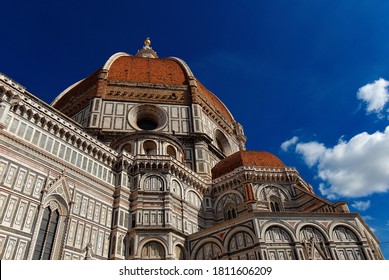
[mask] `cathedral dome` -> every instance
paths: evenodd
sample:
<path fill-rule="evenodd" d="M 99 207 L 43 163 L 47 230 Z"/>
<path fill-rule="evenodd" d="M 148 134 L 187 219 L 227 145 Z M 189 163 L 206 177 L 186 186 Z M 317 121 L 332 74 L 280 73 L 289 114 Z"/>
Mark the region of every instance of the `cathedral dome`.
<path fill-rule="evenodd" d="M 242 166 L 249 166 L 271 168 L 285 168 L 285 164 L 276 156 L 268 152 L 262 151 L 238 151 L 217 163 L 211 170 L 212 174 L 212 178 L 215 179 L 233 171 L 235 169 Z"/>
<path fill-rule="evenodd" d="M 76 83 L 65 90 L 52 102 L 52 106 L 71 117 L 84 108 L 89 105 L 89 101 L 94 98 L 100 98 L 104 100 L 124 101 L 144 103 L 171 104 L 188 105 L 194 104 L 199 104 L 203 107 L 211 114 L 217 115 L 229 125 L 234 124 L 234 118 L 225 105 L 210 91 L 203 86 L 194 76 L 187 64 L 182 60 L 175 57 L 159 58 L 154 50 L 150 46 L 150 40 L 145 40 L 145 45 L 135 56 L 122 52 L 116 53 L 109 58 L 102 68 L 98 70 L 88 77 Z"/>

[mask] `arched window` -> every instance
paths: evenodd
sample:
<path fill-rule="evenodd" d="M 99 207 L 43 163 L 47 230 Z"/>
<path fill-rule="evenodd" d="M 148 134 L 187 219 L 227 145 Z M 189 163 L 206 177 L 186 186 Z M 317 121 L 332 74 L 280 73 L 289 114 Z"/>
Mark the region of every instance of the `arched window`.
<path fill-rule="evenodd" d="M 152 241 L 147 243 L 146 243 L 142 249 L 142 253 L 141 255 L 142 259 L 156 259 L 154 260 L 161 259 L 165 259 L 165 251 L 163 247 L 159 242 Z"/>
<path fill-rule="evenodd" d="M 132 145 L 129 143 L 128 143 L 123 146 L 123 150 L 129 153 L 132 153 Z"/>
<path fill-rule="evenodd" d="M 216 130 L 215 135 L 216 145 L 222 153 L 228 156 L 232 153 L 231 151 L 231 147 L 227 138 L 220 130 Z"/>
<path fill-rule="evenodd" d="M 230 204 L 228 205 L 224 208 L 224 214 L 225 220 L 229 220 L 233 219 L 237 217 L 237 211 L 235 205 Z"/>
<path fill-rule="evenodd" d="M 185 258 L 184 251 L 182 247 L 178 245 L 176 245 L 174 251 L 174 255 L 176 260 L 184 260 Z"/>
<path fill-rule="evenodd" d="M 176 151 L 173 146 L 169 145 L 167 148 L 167 155 L 168 155 L 176 159 Z"/>
<path fill-rule="evenodd" d="M 359 241 L 357 237 L 353 231 L 346 227 L 342 226 L 338 226 L 334 228 L 333 234 L 334 240 L 336 244 L 336 250 L 338 258 L 341 259 L 356 260 L 365 259 L 365 257 Z"/>
<path fill-rule="evenodd" d="M 280 227 L 272 226 L 266 230 L 265 235 L 265 239 L 267 244 L 269 245 L 267 251 L 269 260 L 286 260 L 295 259 L 295 251 L 292 244 L 292 240 L 289 234 L 285 230 Z"/>
<path fill-rule="evenodd" d="M 326 239 L 322 232 L 314 226 L 307 225 L 302 228 L 300 232 L 300 239 L 303 244 L 304 248 L 304 259 L 316 259 L 320 260 L 329 259 L 330 257 L 326 243 Z"/>
<path fill-rule="evenodd" d="M 283 207 L 282 206 L 282 201 L 276 196 L 272 195 L 270 198 L 270 208 L 272 212 L 278 212 L 282 211 Z"/>
<path fill-rule="evenodd" d="M 193 206 L 197 209 L 200 209 L 202 205 L 201 200 L 201 199 L 195 192 L 191 191 L 190 190 L 187 194 L 187 198 L 186 200 Z"/>
<path fill-rule="evenodd" d="M 157 146 L 155 142 L 150 140 L 146 141 L 145 141 L 143 145 L 143 148 L 146 155 L 156 155 L 157 153 Z"/>
<path fill-rule="evenodd" d="M 51 212 L 50 207 L 46 207 L 44 211 L 41 224 L 39 231 L 37 240 L 33 256 L 33 259 L 38 260 L 40 259 L 45 260 L 49 260 L 51 255 L 57 227 L 59 218 L 59 214 L 58 210 L 52 211 Z"/>
<path fill-rule="evenodd" d="M 173 180 L 171 184 L 171 192 L 176 195 L 180 198 L 182 197 L 181 187 L 179 183 L 175 180 Z"/>
<path fill-rule="evenodd" d="M 218 259 L 222 252 L 221 248 L 215 243 L 213 242 L 209 242 L 205 244 L 201 246 L 201 247 L 198 251 L 195 258 L 197 260 L 203 260 Z"/>
<path fill-rule="evenodd" d="M 248 233 L 244 232 L 241 232 L 237 233 L 230 239 L 229 244 L 229 248 L 230 252 L 234 252 L 254 245 L 254 242 L 252 238 Z"/>
<path fill-rule="evenodd" d="M 156 176 L 150 176 L 146 178 L 143 185 L 145 191 L 164 191 L 164 183 L 162 179 Z"/>

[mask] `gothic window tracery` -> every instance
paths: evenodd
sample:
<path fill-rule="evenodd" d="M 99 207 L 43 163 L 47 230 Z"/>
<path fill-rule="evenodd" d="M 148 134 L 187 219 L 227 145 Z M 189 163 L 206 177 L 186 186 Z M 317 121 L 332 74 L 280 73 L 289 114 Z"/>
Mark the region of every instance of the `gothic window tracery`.
<path fill-rule="evenodd" d="M 209 242 L 200 247 L 196 255 L 196 260 L 205 260 L 218 259 L 219 257 L 222 253 L 222 251 L 218 245 L 214 242 Z"/>
<path fill-rule="evenodd" d="M 246 232 L 238 232 L 230 239 L 228 247 L 229 247 L 230 252 L 232 252 L 246 248 L 254 245 L 254 242 L 251 236 Z"/>
<path fill-rule="evenodd" d="M 193 191 L 190 191 L 187 193 L 186 200 L 197 209 L 200 209 L 202 204 L 201 205 L 201 200 L 199 196 Z"/>
<path fill-rule="evenodd" d="M 313 238 L 318 242 L 326 241 L 322 233 L 316 228 L 312 226 L 306 226 L 302 228 L 300 234 L 300 240 L 302 241 L 306 240 L 305 241 L 311 240 L 311 238 Z"/>
<path fill-rule="evenodd" d="M 278 212 L 283 211 L 283 208 L 281 199 L 278 199 L 280 198 L 274 195 L 273 194 L 270 198 L 270 208 L 272 212 Z"/>
<path fill-rule="evenodd" d="M 41 225 L 39 231 L 38 236 L 33 255 L 33 259 L 49 260 L 51 256 L 55 237 L 57 227 L 59 218 L 59 214 L 58 209 L 51 211 L 50 207 L 46 207 L 43 214 Z"/>
<path fill-rule="evenodd" d="M 171 184 L 171 192 L 180 198 L 182 197 L 181 187 L 179 183 L 175 180 L 173 180 Z"/>
<path fill-rule="evenodd" d="M 313 226 L 304 226 L 300 232 L 300 239 L 304 247 L 304 251 L 305 259 L 309 259 L 314 260 L 312 259 L 320 260 L 329 259 L 331 258 L 325 243 L 326 239 L 319 229 Z"/>
<path fill-rule="evenodd" d="M 336 226 L 333 232 L 333 236 L 334 240 L 337 244 L 337 249 L 336 247 L 337 254 L 339 259 L 358 260 L 365 259 L 365 257 L 359 241 L 357 237 L 352 230 L 344 226 Z"/>
<path fill-rule="evenodd" d="M 145 179 L 143 185 L 145 191 L 163 191 L 164 189 L 164 183 L 162 179 L 160 177 L 153 175 L 154 176 L 150 176 Z"/>
<path fill-rule="evenodd" d="M 229 220 L 233 219 L 237 217 L 237 210 L 234 204 L 228 204 L 224 209 L 224 218 L 225 220 Z"/>
<path fill-rule="evenodd" d="M 216 210 L 219 213 L 224 212 L 228 205 L 233 205 L 235 208 L 236 210 L 236 206 L 242 203 L 243 201 L 241 197 L 240 197 L 235 193 L 229 193 L 224 195 L 217 201 Z"/>
<path fill-rule="evenodd" d="M 265 186 L 259 191 L 259 195 L 258 196 L 260 201 L 267 202 L 268 204 L 269 210 L 272 212 L 277 212 L 284 211 L 284 202 L 289 199 L 288 198 L 288 197 L 284 190 L 283 191 L 280 187 L 272 186 Z"/>
<path fill-rule="evenodd" d="M 294 247 L 290 236 L 283 228 L 276 226 L 272 226 L 266 230 L 265 235 L 265 239 L 270 246 L 267 247 L 268 257 L 270 260 L 285 260 L 296 259 Z"/>
<path fill-rule="evenodd" d="M 154 241 L 150 241 L 145 244 L 142 249 L 142 255 L 141 253 L 142 259 L 151 259 L 158 260 L 165 259 L 165 251 L 162 245 L 158 242 Z"/>

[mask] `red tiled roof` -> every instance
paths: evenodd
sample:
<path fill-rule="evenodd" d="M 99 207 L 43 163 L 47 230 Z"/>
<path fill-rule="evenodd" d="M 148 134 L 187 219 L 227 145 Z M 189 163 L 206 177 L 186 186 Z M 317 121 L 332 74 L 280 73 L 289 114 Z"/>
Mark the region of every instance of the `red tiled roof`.
<path fill-rule="evenodd" d="M 211 92 L 207 89 L 198 81 L 197 81 L 200 91 L 201 92 L 203 97 L 209 102 L 211 106 L 215 107 L 218 112 L 225 118 L 229 121 L 232 122 L 233 122 L 233 118 L 231 114 L 224 104 Z"/>
<path fill-rule="evenodd" d="M 230 172 L 239 167 L 244 166 L 269 167 L 267 168 L 285 168 L 285 164 L 277 157 L 269 152 L 261 151 L 240 151 L 231 155 L 217 163 L 212 169 L 212 175 L 213 179 L 215 179 Z"/>
<path fill-rule="evenodd" d="M 109 69 L 108 80 L 118 80 L 136 82 L 158 83 L 165 84 L 175 84 L 182 85 L 187 84 L 187 78 L 183 69 L 176 61 L 169 59 L 149 58 L 130 56 L 121 56 L 114 61 Z"/>
<path fill-rule="evenodd" d="M 56 99 L 54 106 L 60 110 L 71 115 L 80 108 L 88 105 L 89 100 L 96 96 L 100 96 L 104 99 L 108 90 L 107 85 L 110 81 L 117 81 L 141 83 L 148 83 L 166 85 L 189 85 L 189 79 L 193 75 L 178 59 L 168 58 L 150 58 L 133 56 L 123 53 L 117 53 L 108 60 L 105 66 L 70 89 L 66 91 Z M 222 102 L 196 79 L 198 87 L 198 93 L 206 104 L 207 104 L 218 114 L 230 123 L 234 122 L 233 116 Z M 192 98 L 189 93 L 185 93 L 188 99 Z M 76 107 L 70 103 L 75 103 L 80 104 Z M 108 74 L 104 79 L 104 73 Z M 121 97 L 124 101 L 126 97 Z"/>

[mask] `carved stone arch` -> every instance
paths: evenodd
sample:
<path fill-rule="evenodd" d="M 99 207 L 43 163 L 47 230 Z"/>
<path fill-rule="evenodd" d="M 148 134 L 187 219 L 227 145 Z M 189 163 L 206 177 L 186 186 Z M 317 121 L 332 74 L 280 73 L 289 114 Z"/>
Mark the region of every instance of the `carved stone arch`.
<path fill-rule="evenodd" d="M 217 198 L 214 205 L 215 205 L 215 207 L 216 213 L 221 212 L 223 208 L 226 204 L 227 199 L 230 203 L 230 200 L 234 202 L 235 205 L 237 205 L 244 202 L 244 198 L 242 194 L 238 191 L 234 190 L 231 190 L 230 192 L 224 193 Z"/>
<path fill-rule="evenodd" d="M 311 229 L 317 230 L 318 234 L 313 234 L 317 231 L 313 231 L 312 233 L 315 238 L 320 233 L 324 240 L 316 240 L 319 241 L 328 242 L 329 238 L 329 236 L 324 226 L 319 223 L 315 221 L 305 221 L 299 223 L 296 228 L 296 236 L 300 242 L 304 241 L 302 235 L 304 235 L 303 230 L 308 230 L 308 228 L 313 228 Z M 305 238 L 310 238 L 307 236 L 305 236 Z"/>
<path fill-rule="evenodd" d="M 148 173 L 143 176 L 142 177 L 140 181 L 140 185 L 143 190 L 156 191 L 164 191 L 168 185 L 165 177 L 160 175 L 159 173 L 151 172 L 149 173 Z M 158 184 L 153 187 L 152 185 L 153 183 Z M 149 180 L 153 180 L 153 182 L 147 181 Z M 158 183 L 159 181 L 160 183 L 160 184 Z"/>
<path fill-rule="evenodd" d="M 192 205 L 196 206 L 196 208 L 201 209 L 203 208 L 203 198 L 201 194 L 194 188 L 187 188 L 185 192 L 184 199 Z M 191 196 L 193 196 L 193 199 L 191 199 Z M 193 195 L 191 194 L 192 192 L 193 194 Z"/>
<path fill-rule="evenodd" d="M 45 191 L 46 191 L 46 197 L 48 197 L 51 195 L 56 195 L 62 197 L 67 205 L 71 204 L 72 197 L 71 199 L 70 189 L 64 174 L 61 174 L 57 179 L 49 183 L 49 184 Z"/>
<path fill-rule="evenodd" d="M 67 216 L 69 211 L 69 206 L 68 204 L 63 197 L 57 194 L 51 194 L 45 198 L 45 201 L 41 204 L 43 204 L 43 208 L 49 207 L 53 210 L 59 209 L 58 210 L 61 216 Z"/>
<path fill-rule="evenodd" d="M 336 228 L 337 227 L 342 227 L 346 228 L 352 232 L 356 237 L 359 240 L 357 241 L 362 241 L 363 239 L 363 238 L 358 230 L 359 229 L 356 229 L 354 225 L 348 223 L 342 222 L 335 222 L 331 224 L 328 230 L 329 232 L 330 240 L 333 241 L 334 241 L 334 231 Z"/>
<path fill-rule="evenodd" d="M 138 256 L 143 259 L 143 252 L 145 248 L 148 244 L 155 243 L 159 245 L 163 248 L 164 252 L 164 254 L 162 258 L 160 259 L 166 259 L 167 256 L 169 251 L 168 252 L 168 247 L 165 240 L 162 239 L 157 237 L 149 237 L 151 238 L 147 238 L 143 239 L 138 245 L 137 252 Z"/>
<path fill-rule="evenodd" d="M 263 252 L 267 259 L 274 260 L 292 260 L 298 258 L 297 252 L 295 248 L 295 243 L 293 239 L 294 236 L 289 232 L 288 232 L 286 228 L 277 224 L 269 225 L 264 232 L 263 238 L 265 242 L 266 246 L 266 252 Z"/>
<path fill-rule="evenodd" d="M 183 198 L 184 190 L 184 189 L 181 184 L 177 179 L 172 179 L 171 182 L 170 190 L 173 194 L 177 195 L 181 200 Z"/>
<path fill-rule="evenodd" d="M 169 144 L 166 147 L 166 155 L 170 156 L 175 159 L 177 159 L 177 154 L 178 154 L 176 149 L 173 145 Z"/>
<path fill-rule="evenodd" d="M 257 244 L 257 239 L 258 239 L 252 229 L 248 227 L 244 226 L 238 226 L 238 227 L 231 229 L 226 235 L 224 239 L 224 248 L 226 248 L 230 253 L 230 246 L 231 241 L 236 235 L 240 233 L 244 233 L 248 235 L 251 239 L 252 240 L 252 244 L 249 244 L 249 242 L 244 243 L 248 246 L 245 247 L 247 247 L 255 245 L 256 242 Z"/>
<path fill-rule="evenodd" d="M 177 260 L 183 260 L 188 259 L 188 252 L 184 245 L 178 242 L 174 242 L 173 245 L 173 251 L 174 259 Z"/>
<path fill-rule="evenodd" d="M 46 238 L 42 239 L 42 237 L 38 237 L 43 234 L 43 236 L 47 235 L 48 228 L 52 228 L 51 224 L 49 224 L 50 227 L 43 226 L 43 218 L 47 215 L 51 218 L 44 220 L 46 221 L 55 222 L 54 230 L 51 233 L 52 238 L 51 241 L 51 246 L 49 259 L 60 259 L 62 256 L 65 234 L 67 217 L 69 213 L 69 206 L 65 200 L 64 197 L 57 194 L 52 193 L 44 198 L 42 205 L 38 213 L 36 226 L 32 236 L 30 248 L 28 254 L 27 259 L 40 259 L 38 253 L 38 256 L 36 255 L 38 248 L 43 248 L 42 244 L 42 240 L 46 240 Z M 56 215 L 57 219 L 52 220 L 52 215 Z"/>
<path fill-rule="evenodd" d="M 292 240 L 290 241 L 295 242 L 297 241 L 297 236 L 294 231 L 292 227 L 290 225 L 283 221 L 269 221 L 265 223 L 261 226 L 260 237 L 261 241 L 265 241 L 265 235 L 267 230 L 272 227 L 278 227 L 284 230 L 289 236 Z"/>
<path fill-rule="evenodd" d="M 215 129 L 214 134 L 215 145 L 221 152 L 227 156 L 231 155 L 232 153 L 231 145 L 228 139 L 223 132 L 219 129 Z"/>
<path fill-rule="evenodd" d="M 274 184 L 263 184 L 259 186 L 258 185 L 256 192 L 256 196 L 259 200 L 263 199 L 263 200 L 267 201 L 269 197 L 273 194 L 279 195 L 282 197 L 280 197 L 283 202 L 285 201 L 289 201 L 292 199 L 291 195 L 282 185 Z"/>
<path fill-rule="evenodd" d="M 202 240 L 195 245 L 192 251 L 191 255 L 191 259 L 194 260 L 215 259 L 224 254 L 226 251 L 222 242 L 222 241 L 217 238 L 213 236 L 212 237 L 208 237 Z"/>

